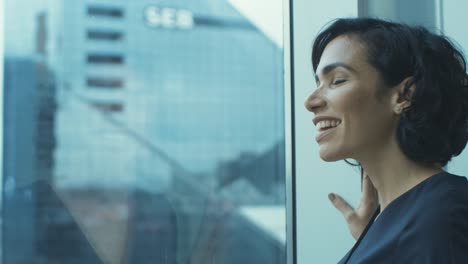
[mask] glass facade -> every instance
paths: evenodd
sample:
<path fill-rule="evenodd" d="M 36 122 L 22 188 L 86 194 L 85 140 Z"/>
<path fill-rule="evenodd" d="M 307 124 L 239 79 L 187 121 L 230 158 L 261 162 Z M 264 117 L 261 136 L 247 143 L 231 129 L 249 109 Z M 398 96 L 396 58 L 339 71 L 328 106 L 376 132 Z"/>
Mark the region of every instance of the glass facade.
<path fill-rule="evenodd" d="M 244 15 L 230 2 L 221 0 L 180 1 L 115 1 L 55 0 L 36 2 L 32 0 L 5 0 L 4 118 L 4 145 L 2 201 L 2 263 L 286 263 L 286 245 L 283 50 L 258 27 L 256 21 Z M 22 3 L 31 7 L 31 13 L 19 20 Z M 31 47 L 24 45 L 27 34 L 34 36 Z"/>

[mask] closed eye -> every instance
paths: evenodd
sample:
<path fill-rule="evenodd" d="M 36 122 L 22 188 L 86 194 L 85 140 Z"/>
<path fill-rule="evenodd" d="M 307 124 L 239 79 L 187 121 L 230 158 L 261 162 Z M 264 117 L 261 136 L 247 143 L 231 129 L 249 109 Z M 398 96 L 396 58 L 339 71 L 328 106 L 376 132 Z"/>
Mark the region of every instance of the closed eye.
<path fill-rule="evenodd" d="M 347 80 L 345 79 L 337 79 L 331 84 L 333 85 L 337 85 L 345 82 Z"/>

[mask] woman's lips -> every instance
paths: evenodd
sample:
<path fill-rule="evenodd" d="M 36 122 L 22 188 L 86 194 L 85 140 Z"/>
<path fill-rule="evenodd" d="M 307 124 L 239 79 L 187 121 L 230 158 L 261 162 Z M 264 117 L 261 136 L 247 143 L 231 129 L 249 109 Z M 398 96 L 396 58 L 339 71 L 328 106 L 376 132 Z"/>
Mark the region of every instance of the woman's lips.
<path fill-rule="evenodd" d="M 333 127 L 332 127 L 319 132 L 316 136 L 316 142 L 319 143 L 323 138 L 327 136 L 335 130 L 336 130 L 336 128 L 340 125 Z"/>

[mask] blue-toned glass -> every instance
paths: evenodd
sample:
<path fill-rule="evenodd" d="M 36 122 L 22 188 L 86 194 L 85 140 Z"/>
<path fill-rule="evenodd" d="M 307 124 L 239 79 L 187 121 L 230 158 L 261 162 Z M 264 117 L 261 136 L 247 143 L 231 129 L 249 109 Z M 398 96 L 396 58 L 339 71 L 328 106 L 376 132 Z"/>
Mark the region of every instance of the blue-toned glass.
<path fill-rule="evenodd" d="M 286 254 L 283 50 L 260 26 L 255 16 L 245 16 L 235 1 L 209 0 L 152 1 L 148 0 L 117 1 L 53 0 L 5 0 L 4 99 L 2 201 L 2 263 L 90 264 L 95 263 L 183 263 L 198 264 L 221 263 L 231 264 L 286 263 Z"/>

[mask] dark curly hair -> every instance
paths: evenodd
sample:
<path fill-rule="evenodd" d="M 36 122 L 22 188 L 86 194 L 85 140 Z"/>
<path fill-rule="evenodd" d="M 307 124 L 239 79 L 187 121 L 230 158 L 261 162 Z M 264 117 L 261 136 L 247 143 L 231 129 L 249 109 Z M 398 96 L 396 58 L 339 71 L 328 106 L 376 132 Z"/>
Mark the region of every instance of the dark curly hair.
<path fill-rule="evenodd" d="M 468 77 L 466 71 L 466 63 L 461 51 L 446 37 L 431 33 L 423 27 L 403 24 L 370 18 L 347 18 L 336 20 L 323 30 L 314 41 L 312 52 L 312 64 L 315 73 L 323 52 L 328 43 L 337 37 L 343 35 L 354 36 L 364 44 L 368 62 L 377 69 L 384 84 L 377 93 L 378 97 L 410 76 L 410 81 L 404 90 L 404 97 L 412 104 L 403 110 L 397 130 L 398 143 L 405 155 L 413 161 L 425 164 L 439 164 L 444 167 L 454 156 L 459 155 L 466 146 L 468 138 Z M 414 84 L 414 92 L 410 94 L 410 88 Z"/>

